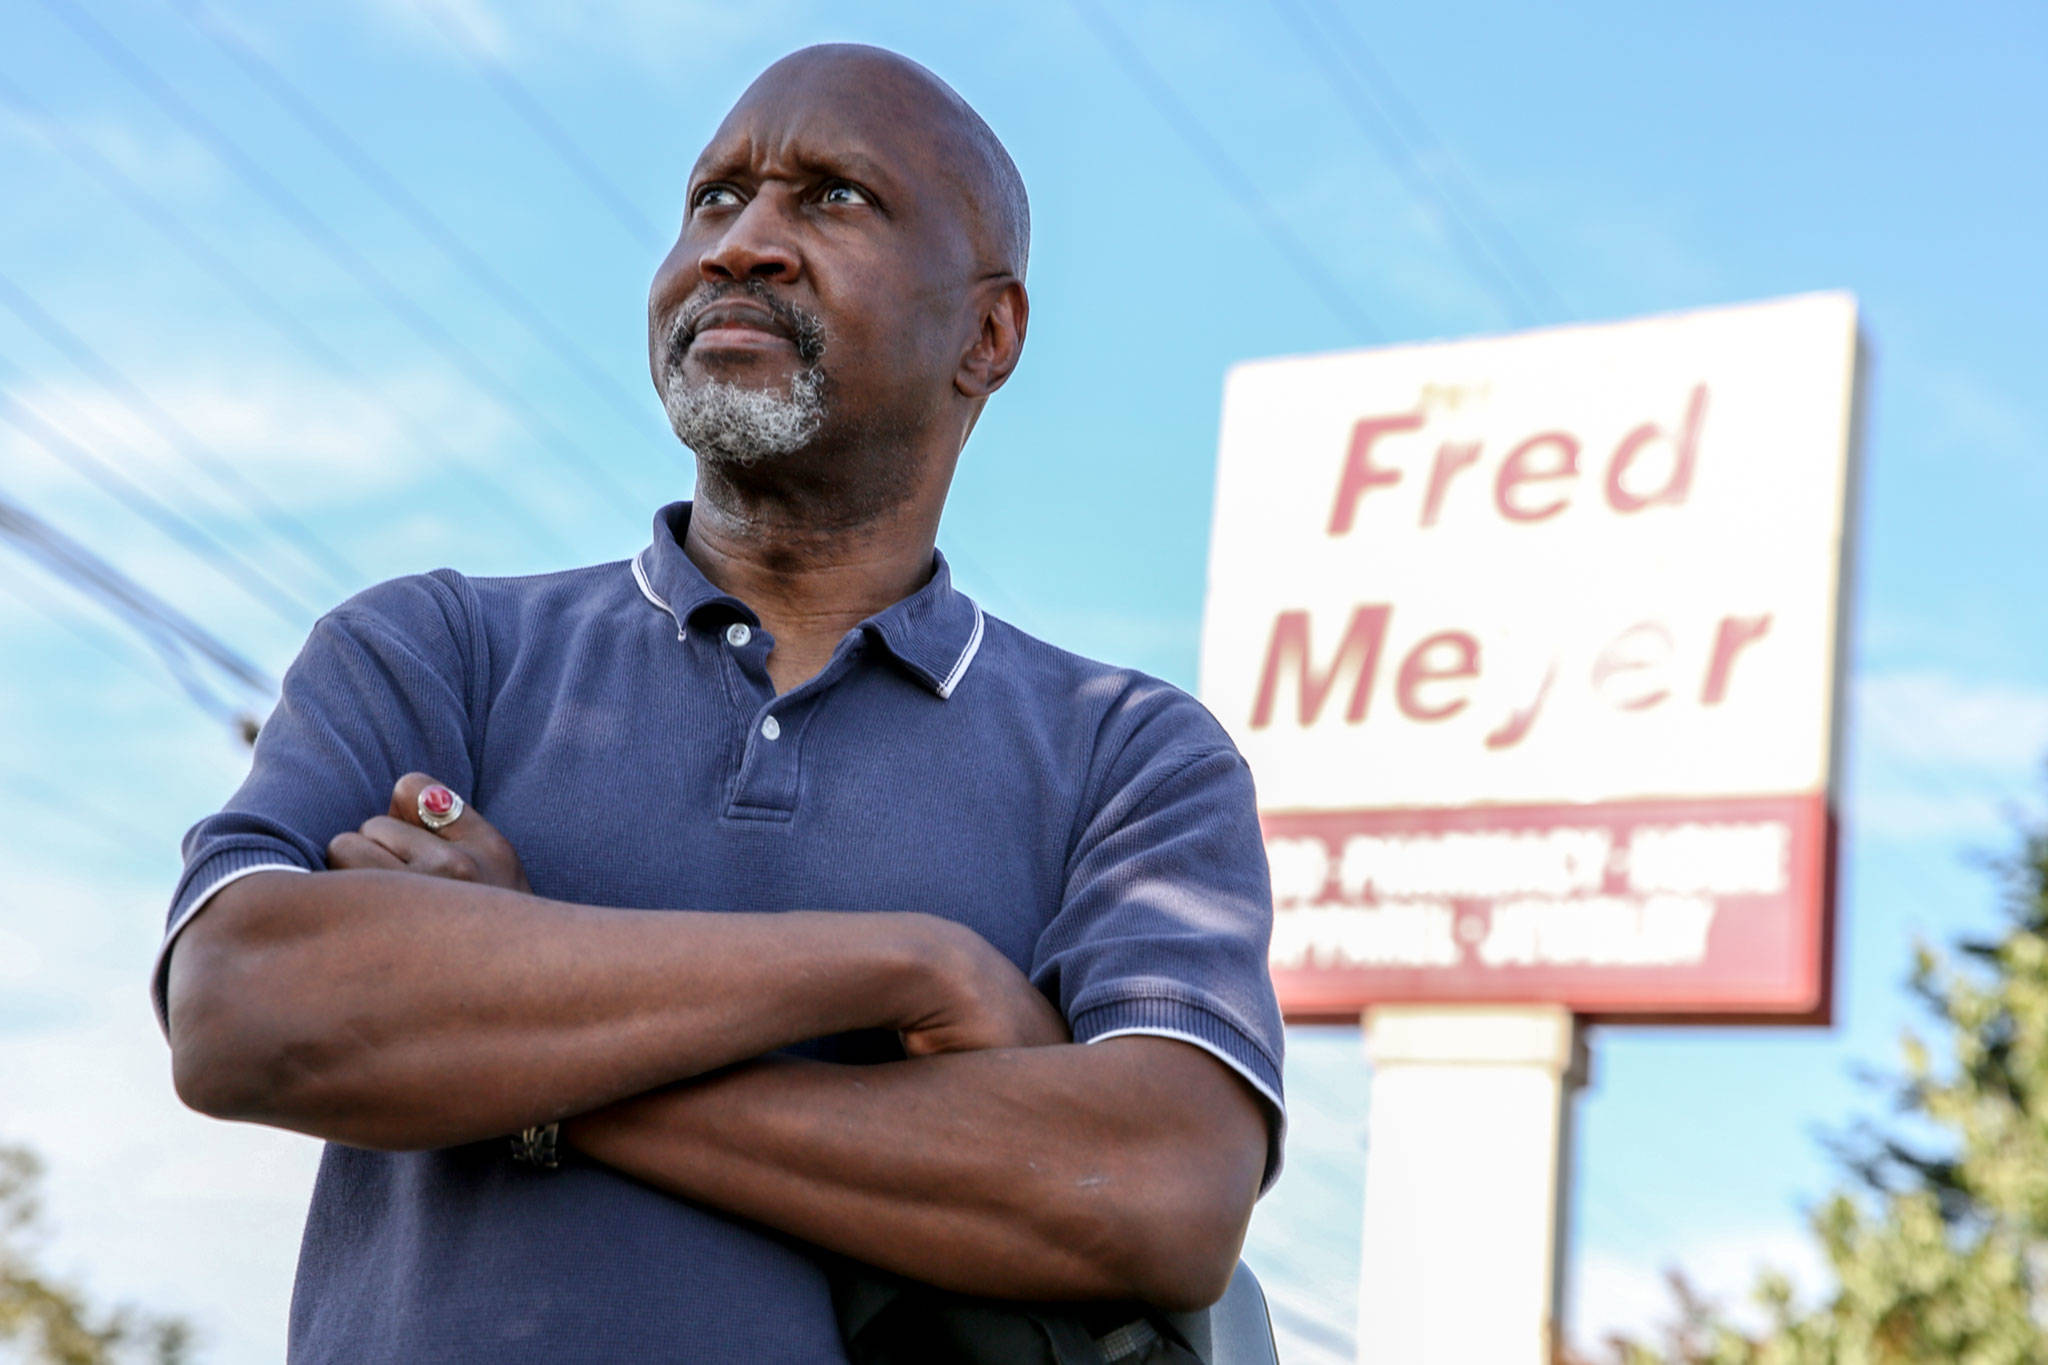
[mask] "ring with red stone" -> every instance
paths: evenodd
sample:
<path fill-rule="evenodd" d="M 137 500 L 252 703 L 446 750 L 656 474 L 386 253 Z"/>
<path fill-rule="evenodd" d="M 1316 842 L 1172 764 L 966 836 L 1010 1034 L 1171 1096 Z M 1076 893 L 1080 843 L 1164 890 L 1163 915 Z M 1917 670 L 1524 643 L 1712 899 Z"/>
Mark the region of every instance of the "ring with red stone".
<path fill-rule="evenodd" d="M 461 816 L 465 807 L 462 798 L 444 786 L 432 785 L 422 791 L 417 798 L 416 809 L 420 821 L 427 829 L 437 831 L 452 823 Z"/>

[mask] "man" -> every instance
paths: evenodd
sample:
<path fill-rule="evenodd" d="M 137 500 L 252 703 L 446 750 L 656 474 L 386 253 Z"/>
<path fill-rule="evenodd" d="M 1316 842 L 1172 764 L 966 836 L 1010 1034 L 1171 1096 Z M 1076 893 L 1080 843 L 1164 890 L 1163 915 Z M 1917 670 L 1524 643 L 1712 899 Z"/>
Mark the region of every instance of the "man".
<path fill-rule="evenodd" d="M 1248 773 L 1213 718 L 1170 686 L 1056 651 L 992 618 L 953 587 L 933 541 L 955 461 L 985 402 L 1016 366 L 1026 330 L 1027 208 L 1014 166 L 980 118 L 924 68 L 876 49 L 824 46 L 779 61 L 746 91 L 694 167 L 681 234 L 650 290 L 650 365 L 675 428 L 698 454 L 698 498 L 658 513 L 653 542 L 631 561 L 527 579 L 471 580 L 446 570 L 373 588 L 322 619 L 293 668 L 242 790 L 191 834 L 158 979 L 180 1096 L 199 1110 L 328 1138 L 301 1256 L 290 1331 L 295 1360 L 813 1361 L 841 1357 L 818 1247 L 954 1290 L 1030 1299 L 1134 1298 L 1187 1309 L 1221 1294 L 1280 1137 L 1279 1021 L 1263 963 L 1271 910 Z"/>

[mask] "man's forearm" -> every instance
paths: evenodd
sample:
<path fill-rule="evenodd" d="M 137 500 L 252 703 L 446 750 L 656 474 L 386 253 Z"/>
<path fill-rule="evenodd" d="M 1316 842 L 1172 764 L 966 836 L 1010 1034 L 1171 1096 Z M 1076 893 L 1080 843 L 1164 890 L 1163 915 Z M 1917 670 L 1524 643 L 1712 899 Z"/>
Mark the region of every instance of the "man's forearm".
<path fill-rule="evenodd" d="M 401 1148 L 453 1145 L 576 1113 L 805 1039 L 850 1029 L 893 1025 L 949 943 L 921 916 L 828 914 L 735 915 L 605 909 L 564 904 L 490 887 L 392 872 L 254 875 L 226 887 L 183 935 L 171 959 L 169 993 L 175 1072 L 181 1096 L 206 1112 L 287 1127 L 359 1146 Z"/>
<path fill-rule="evenodd" d="M 1142 1298 L 1168 1308 L 1197 1307 L 1220 1295 L 1235 1261 L 1265 1160 L 1265 1123 L 1248 1088 L 1211 1056 L 1174 1040 L 1134 1036 L 1096 1044 L 960 1053 L 865 1068 L 771 1059 L 632 1100 L 565 1123 L 565 1139 L 586 1155 L 669 1192 L 733 1212 L 844 1254 L 945 1288 L 993 1296 L 1049 1299 Z"/>

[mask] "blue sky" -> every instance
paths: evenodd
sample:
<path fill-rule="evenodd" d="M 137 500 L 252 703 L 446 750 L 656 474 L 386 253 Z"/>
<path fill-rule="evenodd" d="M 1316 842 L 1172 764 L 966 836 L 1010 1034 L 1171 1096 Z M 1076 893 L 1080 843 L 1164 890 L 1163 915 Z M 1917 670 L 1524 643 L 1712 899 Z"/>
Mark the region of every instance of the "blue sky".
<path fill-rule="evenodd" d="M 1237 360 L 1848 288 L 1860 298 L 1872 355 L 1853 617 L 1838 1024 L 1827 1031 L 1601 1029 L 1581 1114 L 1570 1291 L 1581 1334 L 1652 1311 L 1666 1262 L 1734 1287 L 1759 1255 L 1800 1266 L 1799 1211 L 1833 1179 L 1815 1136 L 1879 1105 L 1852 1070 L 1886 1063 L 1914 1012 L 1900 989 L 1913 944 L 1988 923 L 1995 898 L 1970 854 L 1999 848 L 2048 748 L 2041 511 L 2048 503 L 2038 310 L 2048 294 L 2048 193 L 2035 169 L 2048 19 L 2019 3 L 1935 12 L 1820 4 L 1342 6 L 1426 134 L 1424 164 L 1469 181 L 1557 302 L 1511 309 L 1463 264 L 1448 226 L 1356 123 L 1287 18 L 1326 0 L 993 6 L 363 0 L 278 7 L 233 0 L 21 0 L 0 21 L 0 277 L 90 348 L 87 366 L 0 299 L 0 408 L 65 431 L 316 607 L 376 579 L 440 565 L 509 573 L 624 556 L 690 475 L 644 380 L 643 299 L 699 143 L 754 72 L 804 42 L 851 38 L 901 49 L 948 77 L 1007 140 L 1033 193 L 1032 330 L 1024 364 L 969 446 L 942 538 L 964 582 L 997 613 L 1069 647 L 1193 686 L 1221 376 Z M 242 756 L 125 629 L 4 546 L 0 555 L 0 1138 L 30 1139 L 52 1158 L 53 1258 L 106 1290 L 194 1312 L 218 1361 L 272 1359 L 312 1149 L 298 1140 L 204 1123 L 177 1110 L 141 988 L 184 828 L 232 789 Z M 1366 1077 L 1353 1031 L 1296 1031 L 1290 1077 L 1298 1134 L 1291 1173 L 1262 1210 L 1249 1254 L 1273 1284 L 1293 1360 L 1346 1358 Z M 291 658 L 311 613 L 270 610 L 6 425 L 0 425 L 0 487 L 275 672 Z M 162 439 L 174 427 L 319 536 L 349 567 L 322 574 Z M 247 49 L 458 244 L 447 253 L 229 55 Z M 1250 208 L 1107 47 L 1085 13 L 1107 14 L 1254 194 Z M 508 72 L 580 158 L 573 170 L 489 74 Z M 1313 287 L 1276 227 L 1334 288 Z"/>

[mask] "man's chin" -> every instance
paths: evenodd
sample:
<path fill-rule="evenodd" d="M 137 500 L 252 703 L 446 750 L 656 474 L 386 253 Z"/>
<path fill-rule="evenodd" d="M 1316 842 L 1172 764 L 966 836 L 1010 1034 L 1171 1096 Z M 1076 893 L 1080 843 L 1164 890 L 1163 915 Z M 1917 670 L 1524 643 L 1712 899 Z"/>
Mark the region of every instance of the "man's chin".
<path fill-rule="evenodd" d="M 735 466 L 750 466 L 803 449 L 815 438 L 824 420 L 824 375 L 806 366 L 777 373 L 761 367 L 739 375 L 700 369 L 687 362 L 669 373 L 661 397 L 677 436 L 704 458 Z"/>
<path fill-rule="evenodd" d="M 792 348 L 785 343 L 780 351 L 719 347 L 707 348 L 694 344 L 671 371 L 672 381 L 691 387 L 713 382 L 761 390 L 786 390 L 803 368 Z"/>

